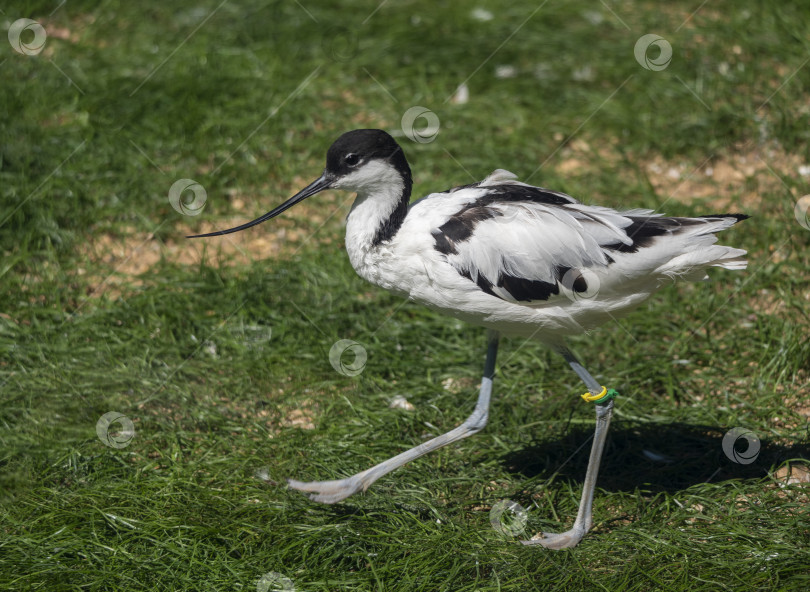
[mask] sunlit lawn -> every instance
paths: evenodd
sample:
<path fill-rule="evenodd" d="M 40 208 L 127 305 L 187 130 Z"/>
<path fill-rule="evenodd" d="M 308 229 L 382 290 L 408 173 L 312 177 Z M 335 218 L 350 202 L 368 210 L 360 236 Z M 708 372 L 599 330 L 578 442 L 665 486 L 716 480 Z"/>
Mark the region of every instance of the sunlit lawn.
<path fill-rule="evenodd" d="M 6 2 L 0 12 L 5 33 L 0 40 L 0 277 L 0 588 L 11 590 L 348 590 L 424 591 L 569 590 L 803 590 L 810 588 L 810 522 L 807 487 L 810 345 L 810 231 L 798 224 L 810 180 L 810 9 L 802 3 L 677 2 L 673 3 L 559 2 L 531 3 L 217 2 Z M 622 208 L 651 208 L 678 216 L 741 211 L 753 217 L 721 235 L 724 242 L 750 251 L 747 272 L 712 271 L 713 282 L 669 288 L 628 317 L 571 344 L 598 379 L 621 392 L 594 503 L 595 528 L 576 549 L 555 552 L 516 543 L 542 530 L 566 530 L 576 514 L 594 422 L 575 375 L 539 344 L 510 339 L 502 344 L 490 422 L 483 433 L 418 460 L 339 505 L 319 505 L 284 487 L 285 478 L 334 479 L 355 473 L 455 426 L 472 411 L 484 358 L 485 333 L 370 286 L 354 274 L 343 249 L 343 222 L 351 202 L 346 194 L 324 193 L 267 224 L 229 238 L 188 241 L 183 235 L 235 225 L 262 214 L 320 175 L 326 148 L 340 133 L 360 126 L 385 128 L 401 141 L 415 174 L 414 196 L 478 180 L 499 167 L 587 202 Z M 490 524 L 490 508 L 503 499 L 523 505 L 528 519 L 520 536 L 503 535 Z M 368 356 L 356 377 L 335 371 L 328 352 L 339 339 L 356 340 Z M 731 428 L 750 430 L 762 444 L 752 463 L 733 462 L 720 445 Z M 132 423 L 132 433 L 113 431 L 100 439 L 96 422 L 109 411 Z M 417 123 L 422 142 L 409 139 L 401 118 L 414 106 L 428 111 Z M 175 186 L 197 185 L 198 203 L 169 198 Z M 633 52 L 639 38 L 660 35 L 648 52 Z M 388 407 L 397 394 L 407 398 L 414 410 Z M 20 17 L 44 26 L 21 30 Z"/>

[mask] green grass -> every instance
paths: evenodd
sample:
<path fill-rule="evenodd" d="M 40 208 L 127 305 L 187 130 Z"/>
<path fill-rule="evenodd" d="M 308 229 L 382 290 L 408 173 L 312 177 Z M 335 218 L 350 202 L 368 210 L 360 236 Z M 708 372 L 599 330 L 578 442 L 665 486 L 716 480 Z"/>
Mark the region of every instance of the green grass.
<path fill-rule="evenodd" d="M 0 590 L 255 590 L 263 574 L 282 573 L 301 591 L 806 590 L 810 585 L 810 516 L 806 488 L 777 486 L 774 471 L 808 457 L 810 234 L 794 220 L 793 206 L 809 185 L 796 166 L 810 163 L 810 11 L 801 3 L 607 3 L 550 1 L 542 5 L 487 1 L 481 4 L 356 2 L 6 2 L 0 12 L 4 30 L 22 16 L 48 24 L 47 44 L 38 56 L 19 55 L 0 37 L 0 402 Z M 593 421 L 575 376 L 538 343 L 503 342 L 490 423 L 483 433 L 412 463 L 338 506 L 318 505 L 283 487 L 284 478 L 329 479 L 354 473 L 456 425 L 472 410 L 485 347 L 484 332 L 404 302 L 356 278 L 342 249 L 343 196 L 325 194 L 254 231 L 252 237 L 281 236 L 283 248 L 213 256 L 225 241 L 190 242 L 181 237 L 206 223 L 218 227 L 262 213 L 320 173 L 326 148 L 339 133 L 355 127 L 381 127 L 398 133 L 415 173 L 415 195 L 481 178 L 497 166 L 596 204 L 651 208 L 682 216 L 729 209 L 754 215 L 721 238 L 750 252 L 748 272 L 713 271 L 714 282 L 669 288 L 618 324 L 574 341 L 573 347 L 598 379 L 621 391 L 596 495 L 594 529 L 576 549 L 560 552 L 522 546 L 491 528 L 488 509 L 507 498 L 528 509 L 525 535 L 568 528 L 576 513 Z M 435 111 L 442 125 L 435 141 L 419 145 L 401 136 L 400 117 L 416 104 Z M 721 451 L 722 436 L 733 427 L 749 428 L 763 440 L 760 456 L 750 465 L 733 464 Z M 674 60 L 662 71 L 644 70 L 632 55 L 635 41 L 651 31 L 671 42 Z M 337 339 L 354 339 L 368 351 L 368 364 L 358 377 L 343 377 L 330 366 L 329 349 Z M 169 205 L 169 187 L 183 177 L 199 181 L 209 198 L 201 216 L 183 216 Z M 111 410 L 132 419 L 136 435 L 122 449 L 105 446 L 95 434 L 96 421 Z M 740 174 L 715 182 L 704 174 L 726 164 Z M 471 96 L 464 106 L 447 100 L 464 80 Z M 394 394 L 415 404 L 412 413 L 387 407 Z M 491 21 L 473 19 L 474 5 L 491 11 Z M 495 77 L 498 66 L 513 66 L 517 77 Z M 712 188 L 690 200 L 691 189 Z"/>

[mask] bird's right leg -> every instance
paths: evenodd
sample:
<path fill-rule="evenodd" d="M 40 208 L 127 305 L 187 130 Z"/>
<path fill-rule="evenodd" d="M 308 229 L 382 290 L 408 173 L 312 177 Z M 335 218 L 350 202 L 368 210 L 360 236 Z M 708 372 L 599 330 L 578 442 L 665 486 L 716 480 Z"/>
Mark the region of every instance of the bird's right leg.
<path fill-rule="evenodd" d="M 521 542 L 527 545 L 538 545 L 557 550 L 576 546 L 592 526 L 592 507 L 597 477 L 611 418 L 613 405 L 613 399 L 609 398 L 601 403 L 596 403 L 596 423 L 591 451 L 584 481 L 582 495 L 577 515 L 572 528 L 564 533 L 541 533 L 535 538 Z M 560 347 L 559 351 L 577 374 L 581 378 L 592 395 L 596 395 L 603 391 L 599 384 L 585 369 L 568 349 Z"/>
<path fill-rule="evenodd" d="M 288 484 L 290 488 L 309 493 L 310 500 L 326 503 L 336 503 L 358 492 L 366 490 L 371 484 L 384 475 L 432 451 L 481 431 L 487 423 L 499 338 L 499 332 L 489 330 L 488 335 L 488 347 L 484 372 L 477 402 L 473 413 L 458 427 L 387 460 L 371 468 L 344 479 L 327 481 L 304 482 L 288 479 Z"/>

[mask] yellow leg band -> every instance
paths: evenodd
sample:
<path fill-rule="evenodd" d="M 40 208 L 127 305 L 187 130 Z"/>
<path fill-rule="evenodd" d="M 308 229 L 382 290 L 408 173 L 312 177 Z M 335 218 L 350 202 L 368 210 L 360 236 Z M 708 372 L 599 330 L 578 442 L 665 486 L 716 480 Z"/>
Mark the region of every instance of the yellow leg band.
<path fill-rule="evenodd" d="M 618 392 L 613 389 L 608 390 L 606 387 L 602 386 L 602 390 L 599 394 L 594 394 L 587 392 L 580 396 L 587 402 L 591 402 L 599 404 L 604 402 L 618 395 Z"/>
<path fill-rule="evenodd" d="M 597 394 L 593 394 L 589 392 L 584 393 L 581 397 L 587 402 L 593 402 L 605 396 L 607 392 L 607 388 L 603 386 L 601 392 Z"/>

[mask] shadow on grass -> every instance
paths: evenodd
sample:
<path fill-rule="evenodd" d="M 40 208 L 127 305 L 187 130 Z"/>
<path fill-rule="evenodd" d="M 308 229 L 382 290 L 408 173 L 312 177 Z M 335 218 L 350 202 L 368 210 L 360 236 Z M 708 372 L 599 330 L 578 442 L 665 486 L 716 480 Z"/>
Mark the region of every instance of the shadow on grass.
<path fill-rule="evenodd" d="M 767 476 L 772 468 L 787 460 L 810 457 L 810 444 L 805 442 L 793 444 L 781 444 L 762 439 L 758 455 L 748 464 L 733 462 L 723 451 L 722 441 L 729 428 L 713 426 L 678 424 L 625 424 L 615 425 L 609 434 L 597 486 L 608 491 L 631 492 L 639 488 L 655 492 L 670 492 L 679 491 L 700 483 L 737 479 L 759 479 Z M 590 448 L 591 428 L 578 427 L 559 438 L 532 445 L 504 456 L 503 463 L 509 472 L 540 480 L 553 477 L 580 482 L 584 479 Z M 738 453 L 747 454 L 747 442 L 740 438 L 735 446 Z M 573 453 L 581 446 L 580 450 L 571 458 Z"/>

